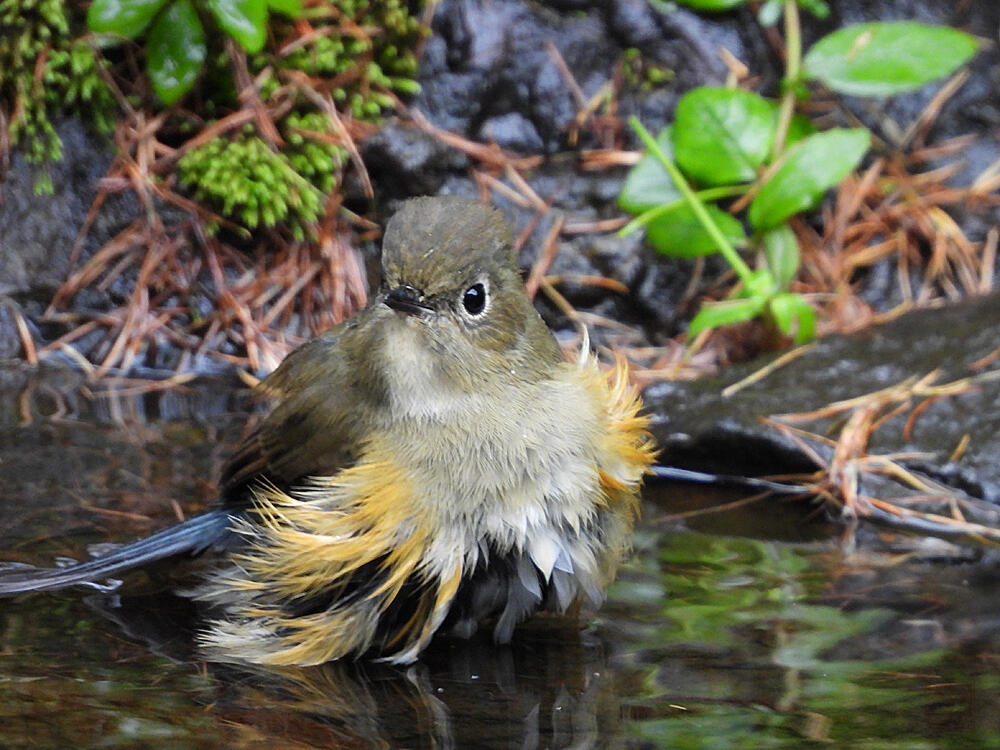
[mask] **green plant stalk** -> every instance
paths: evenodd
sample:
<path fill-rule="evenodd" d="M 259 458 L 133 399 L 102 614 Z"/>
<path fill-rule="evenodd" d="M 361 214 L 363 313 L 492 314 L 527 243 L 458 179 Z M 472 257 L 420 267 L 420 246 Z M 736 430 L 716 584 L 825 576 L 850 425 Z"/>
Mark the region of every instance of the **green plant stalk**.
<path fill-rule="evenodd" d="M 785 0 L 784 9 L 786 48 L 786 64 L 785 85 L 780 105 L 771 157 L 772 161 L 778 159 L 784 150 L 796 100 L 796 87 L 798 86 L 801 73 L 801 62 L 802 54 L 801 31 L 797 0 Z"/>
<path fill-rule="evenodd" d="M 673 202 L 660 205 L 648 210 L 637 216 L 618 232 L 618 237 L 626 237 L 681 204 L 683 200 L 678 200 Z M 703 189 L 694 193 L 702 201 L 712 201 L 745 194 L 749 190 L 749 185 L 732 185 Z"/>
<path fill-rule="evenodd" d="M 658 159 L 686 200 L 699 221 L 713 240 L 721 253 L 744 283 L 750 288 L 753 281 L 753 273 L 709 216 L 702 202 L 689 185 L 675 164 L 667 157 L 658 144 L 634 114 L 629 120 L 631 126 L 652 154 Z"/>

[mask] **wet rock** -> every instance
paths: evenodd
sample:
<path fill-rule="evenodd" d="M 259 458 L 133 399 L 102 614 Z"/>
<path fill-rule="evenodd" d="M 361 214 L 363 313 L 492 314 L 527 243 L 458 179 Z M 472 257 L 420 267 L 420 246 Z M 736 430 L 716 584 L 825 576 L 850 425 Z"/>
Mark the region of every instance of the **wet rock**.
<path fill-rule="evenodd" d="M 63 159 L 36 169 L 31 167 L 15 152 L 8 178 L 0 187 L 0 294 L 37 300 L 43 306 L 66 279 L 72 251 L 96 193 L 98 181 L 105 175 L 113 157 L 113 148 L 106 138 L 93 134 L 77 121 L 70 120 L 59 126 L 58 131 L 63 143 Z M 109 197 L 82 244 L 81 261 L 85 259 L 139 214 L 134 199 L 123 195 Z M 53 195 L 36 195 L 34 188 L 38 169 L 48 172 L 54 188 Z"/>
<path fill-rule="evenodd" d="M 653 131 L 670 121 L 677 99 L 692 86 L 723 83 L 727 72 L 718 53 L 724 47 L 760 77 L 759 91 L 775 96 L 782 71 L 765 33 L 748 8 L 720 14 L 699 14 L 679 6 L 632 0 L 610 3 L 557 3 L 543 7 L 515 0 L 482 3 L 447 0 L 438 8 L 421 73 L 423 92 L 414 103 L 435 124 L 473 139 L 492 141 L 517 152 L 551 152 L 567 147 L 566 134 L 576 110 L 564 80 L 557 80 L 551 49 L 558 50 L 587 96 L 612 79 L 624 49 L 635 48 L 647 59 L 673 71 L 673 79 L 650 90 L 625 85 L 617 102 L 621 119 L 635 113 Z M 683 323 L 674 306 L 691 272 L 690 262 L 678 262 L 644 251 L 640 242 L 624 242 L 618 257 L 627 279 L 593 262 L 593 239 L 563 237 L 553 271 L 610 275 L 631 287 L 627 302 L 591 288 L 562 289 L 574 306 L 630 319 L 644 316 L 663 335 L 674 335 Z M 528 172 L 525 177 L 536 193 L 575 220 L 618 216 L 615 201 L 625 171 L 586 173 L 568 160 Z M 811 41 L 846 23 L 890 18 L 914 18 L 935 23 L 951 23 L 985 36 L 996 28 L 997 9 L 983 0 L 956 8 L 941 5 L 915 9 L 910 3 L 839 3 L 832 18 L 823 22 L 803 13 L 806 38 Z M 948 107 L 930 136 L 941 139 L 992 126 L 997 106 L 993 94 L 1000 57 L 994 48 L 986 48 L 973 60 L 973 76 Z M 921 112 L 938 87 L 931 85 L 914 94 L 883 100 L 856 100 L 852 102 L 877 130 L 891 119 L 897 132 Z M 899 300 L 896 270 L 887 264 L 858 286 L 864 298 L 880 310 Z M 965 186 L 1000 155 L 997 139 L 987 137 L 968 148 L 964 173 L 952 182 Z M 970 239 L 981 240 L 1000 219 L 1000 207 L 977 214 L 955 210 Z M 534 211 L 510 203 L 496 193 L 492 196 L 521 230 Z M 524 261 L 532 262 L 545 235 L 541 226 L 526 241 Z M 466 179 L 457 176 L 438 182 L 446 193 Z M 584 145 L 592 144 L 596 133 L 580 132 Z M 624 140 L 633 147 L 639 144 L 628 130 Z M 426 164 L 437 179 L 446 170 Z"/>
<path fill-rule="evenodd" d="M 398 121 L 391 121 L 364 142 L 362 156 L 370 177 L 374 183 L 380 186 L 379 201 L 385 201 L 408 196 L 436 194 L 449 174 L 467 169 L 469 161 L 462 152 L 447 146 L 438 139 L 417 129 L 400 125 Z"/>
<path fill-rule="evenodd" d="M 469 0 L 445 0 L 437 6 L 432 25 L 433 35 L 426 45 L 419 78 L 423 90 L 412 104 L 440 127 L 522 153 L 552 153 L 567 146 L 567 134 L 580 105 L 558 61 L 562 59 L 585 100 L 610 82 L 625 49 L 636 48 L 651 61 L 674 72 L 674 79 L 664 87 L 635 96 L 626 90 L 621 103 L 624 113 L 638 112 L 652 128 L 664 124 L 679 95 L 693 86 L 724 81 L 727 71 L 717 52 L 723 46 L 742 59 L 761 48 L 762 35 L 750 30 L 751 24 L 737 21 L 749 12 L 720 17 L 702 16 L 675 4 L 655 8 L 644 0 L 537 4 L 514 0 L 498 0 L 486 3 Z M 583 146 L 590 144 L 584 132 Z"/>
<path fill-rule="evenodd" d="M 946 383 L 1000 368 L 996 358 L 979 370 L 972 368 L 976 361 L 994 355 L 1000 342 L 1000 296 L 995 294 L 946 309 L 919 311 L 853 336 L 825 338 L 817 342 L 809 352 L 725 399 L 722 390 L 764 367 L 773 356 L 728 369 L 724 375 L 691 383 L 662 383 L 648 387 L 643 397 L 657 418 L 656 435 L 664 450 L 662 460 L 668 464 L 733 473 L 763 474 L 810 470 L 815 467 L 794 442 L 760 422 L 763 417 L 816 410 L 833 402 L 857 397 L 937 371 L 936 383 Z M 933 401 L 914 419 L 909 440 L 902 431 L 911 410 L 891 419 L 873 434 L 869 453 L 919 452 L 928 456 L 908 459 L 906 465 L 972 498 L 1000 506 L 1000 377 L 994 377 L 959 395 Z M 948 460 L 966 435 L 969 442 L 961 458 L 953 463 Z M 812 421 L 795 425 L 820 433 L 829 423 Z"/>
<path fill-rule="evenodd" d="M 21 353 L 22 346 L 17 325 L 17 315 L 20 311 L 19 305 L 11 299 L 0 296 L 0 361 L 13 359 Z"/>
<path fill-rule="evenodd" d="M 472 0 L 446 0 L 437 6 L 432 25 L 433 35 L 426 46 L 419 79 L 423 90 L 413 104 L 439 126 L 471 137 L 493 140 L 503 147 L 521 149 L 542 147 L 551 153 L 563 145 L 567 126 L 577 112 L 577 102 L 556 60 L 560 55 L 586 98 L 593 95 L 608 79 L 608 64 L 620 53 L 594 13 L 558 13 L 539 4 L 512 2 L 479 3 Z"/>

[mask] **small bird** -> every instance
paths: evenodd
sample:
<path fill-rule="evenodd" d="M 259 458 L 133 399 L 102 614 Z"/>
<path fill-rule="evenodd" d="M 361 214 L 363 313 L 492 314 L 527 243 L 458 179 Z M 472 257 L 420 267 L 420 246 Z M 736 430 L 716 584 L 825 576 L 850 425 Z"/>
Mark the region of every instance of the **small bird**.
<path fill-rule="evenodd" d="M 458 196 L 407 200 L 387 225 L 383 241 L 383 286 L 363 311 L 293 351 L 263 384 L 277 405 L 237 449 L 222 477 L 218 508 L 87 562 L 60 569 L 17 569 L 0 576 L 0 595 L 86 585 L 100 588 L 110 576 L 163 559 L 203 555 L 197 582 L 183 593 L 206 604 L 206 623 L 199 637 L 203 653 L 212 660 L 263 665 L 312 665 L 347 657 L 368 656 L 399 664 L 413 662 L 438 631 L 470 636 L 482 621 L 492 620 L 496 642 L 508 642 L 515 626 L 539 608 L 561 611 L 599 605 L 629 542 L 638 510 L 638 492 L 656 453 L 637 394 L 629 387 L 623 362 L 606 374 L 585 344 L 575 361 L 568 361 L 526 295 L 507 226 L 496 209 Z"/>

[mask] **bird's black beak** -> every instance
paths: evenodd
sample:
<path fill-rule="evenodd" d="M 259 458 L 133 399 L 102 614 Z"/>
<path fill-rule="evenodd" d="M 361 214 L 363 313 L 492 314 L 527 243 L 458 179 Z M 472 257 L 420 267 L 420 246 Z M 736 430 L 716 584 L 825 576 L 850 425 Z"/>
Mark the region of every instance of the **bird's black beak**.
<path fill-rule="evenodd" d="M 430 310 L 430 306 L 423 300 L 420 291 L 409 285 L 401 285 L 391 289 L 385 293 L 384 301 L 386 305 L 395 310 L 411 315 L 424 315 Z"/>

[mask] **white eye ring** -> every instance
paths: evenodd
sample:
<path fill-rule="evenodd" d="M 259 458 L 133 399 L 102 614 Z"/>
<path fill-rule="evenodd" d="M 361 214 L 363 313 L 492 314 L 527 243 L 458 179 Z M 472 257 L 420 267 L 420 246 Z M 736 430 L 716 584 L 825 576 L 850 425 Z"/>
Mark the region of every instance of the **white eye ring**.
<path fill-rule="evenodd" d="M 490 299 L 488 289 L 488 285 L 484 279 L 469 286 L 462 294 L 460 300 L 460 307 L 462 311 L 466 316 L 474 319 L 482 317 L 486 312 L 490 305 Z"/>

